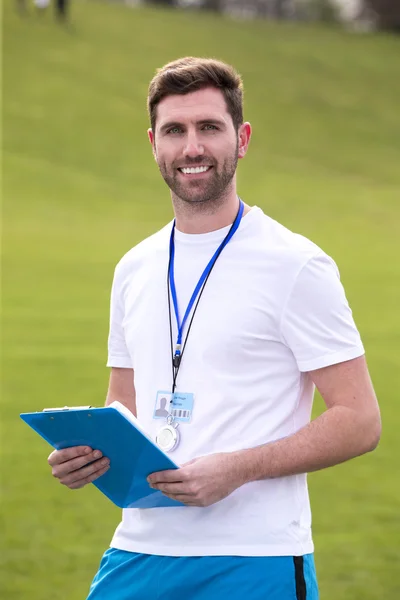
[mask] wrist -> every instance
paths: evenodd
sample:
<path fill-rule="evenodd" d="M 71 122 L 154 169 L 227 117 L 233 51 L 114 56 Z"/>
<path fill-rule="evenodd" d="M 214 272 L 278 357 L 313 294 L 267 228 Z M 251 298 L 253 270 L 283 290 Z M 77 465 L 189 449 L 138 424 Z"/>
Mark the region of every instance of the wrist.
<path fill-rule="evenodd" d="M 252 464 L 251 455 L 251 449 L 244 449 L 246 450 L 241 450 L 230 453 L 229 457 L 230 463 L 230 468 L 232 471 L 233 478 L 238 487 L 250 482 L 256 480 L 254 465 Z"/>

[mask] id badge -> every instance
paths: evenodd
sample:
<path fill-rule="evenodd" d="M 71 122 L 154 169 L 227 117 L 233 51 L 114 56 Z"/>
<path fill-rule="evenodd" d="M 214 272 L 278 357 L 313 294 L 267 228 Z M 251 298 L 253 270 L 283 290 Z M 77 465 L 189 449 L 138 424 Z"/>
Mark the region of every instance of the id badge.
<path fill-rule="evenodd" d="M 153 416 L 154 419 L 167 419 L 170 415 L 174 421 L 187 423 L 191 421 L 194 402 L 194 393 L 175 392 L 173 395 L 171 392 L 158 391 L 157 393 L 155 406 Z"/>

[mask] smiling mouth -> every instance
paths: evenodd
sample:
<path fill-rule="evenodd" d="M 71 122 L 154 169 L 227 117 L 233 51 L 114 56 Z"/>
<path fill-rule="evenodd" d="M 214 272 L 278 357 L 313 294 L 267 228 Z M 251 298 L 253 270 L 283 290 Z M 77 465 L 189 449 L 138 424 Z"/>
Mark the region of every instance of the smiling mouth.
<path fill-rule="evenodd" d="M 186 175 L 195 175 L 205 173 L 212 169 L 212 166 L 208 165 L 203 165 L 205 166 L 187 167 L 181 167 L 177 169 L 183 174 Z"/>

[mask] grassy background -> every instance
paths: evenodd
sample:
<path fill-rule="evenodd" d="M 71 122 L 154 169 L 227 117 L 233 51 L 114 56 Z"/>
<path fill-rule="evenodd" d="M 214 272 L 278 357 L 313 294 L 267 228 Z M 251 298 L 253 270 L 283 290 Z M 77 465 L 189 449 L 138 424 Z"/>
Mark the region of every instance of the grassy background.
<path fill-rule="evenodd" d="M 18 413 L 51 405 L 104 403 L 108 374 L 105 367 L 109 293 L 114 265 L 125 251 L 169 220 L 172 214 L 167 191 L 156 170 L 146 138 L 145 100 L 148 82 L 157 67 L 174 58 L 188 54 L 214 56 L 233 62 L 245 78 L 246 114 L 255 130 L 248 158 L 240 164 L 239 192 L 248 203 L 257 205 L 290 228 L 310 237 L 336 259 L 367 350 L 370 369 L 381 405 L 384 425 L 382 441 L 376 452 L 333 469 L 309 476 L 321 600 L 381 600 L 400 596 L 399 552 L 400 548 L 398 437 L 400 426 L 399 388 L 400 358 L 400 193 L 400 41 L 383 35 L 359 36 L 316 27 L 230 21 L 210 16 L 151 9 L 130 9 L 120 4 L 82 2 L 73 6 L 72 27 L 57 26 L 52 14 L 19 16 L 10 0 L 4 10 L 5 55 L 4 68 L 3 191 L 3 388 L 1 408 L 1 458 L 3 527 L 0 596 L 8 600 L 78 600 L 84 598 L 97 565 L 119 519 L 119 512 L 94 487 L 71 493 L 51 479 L 46 460 L 50 448 L 19 421 Z M 322 410 L 319 398 L 314 412 Z"/>

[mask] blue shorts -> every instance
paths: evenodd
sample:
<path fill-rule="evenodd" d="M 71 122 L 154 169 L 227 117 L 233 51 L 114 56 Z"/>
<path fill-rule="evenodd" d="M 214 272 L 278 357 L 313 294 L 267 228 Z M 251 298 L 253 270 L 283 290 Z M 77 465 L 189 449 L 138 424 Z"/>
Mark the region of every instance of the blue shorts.
<path fill-rule="evenodd" d="M 175 557 L 140 554 L 110 548 L 104 554 L 98 571 L 92 583 L 87 600 L 318 600 L 318 593 L 313 554 L 297 557 L 290 556 L 278 557 L 205 556 L 199 557 Z"/>

